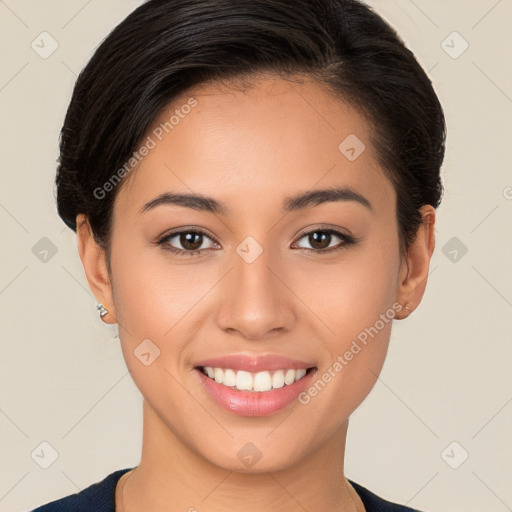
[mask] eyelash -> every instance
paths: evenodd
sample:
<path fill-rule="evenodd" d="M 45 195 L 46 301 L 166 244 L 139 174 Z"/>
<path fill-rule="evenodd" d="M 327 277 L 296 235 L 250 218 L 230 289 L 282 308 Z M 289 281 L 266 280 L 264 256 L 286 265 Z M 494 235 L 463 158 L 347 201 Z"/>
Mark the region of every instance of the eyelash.
<path fill-rule="evenodd" d="M 299 248 L 299 250 L 316 254 L 331 254 L 345 249 L 349 246 L 354 245 L 358 242 L 358 238 L 346 234 L 331 228 L 316 228 L 312 230 L 301 234 L 299 240 L 311 234 L 317 232 L 334 235 L 340 238 L 342 241 L 340 245 L 327 249 L 321 249 Z M 215 240 L 203 230 L 194 228 L 196 229 L 184 229 L 172 232 L 159 239 L 156 243 L 158 246 L 162 245 L 166 251 L 179 256 L 190 256 L 198 254 L 207 249 L 189 250 L 176 249 L 167 242 L 179 234 L 187 233 L 200 234 L 210 239 L 217 244 L 219 243 Z"/>

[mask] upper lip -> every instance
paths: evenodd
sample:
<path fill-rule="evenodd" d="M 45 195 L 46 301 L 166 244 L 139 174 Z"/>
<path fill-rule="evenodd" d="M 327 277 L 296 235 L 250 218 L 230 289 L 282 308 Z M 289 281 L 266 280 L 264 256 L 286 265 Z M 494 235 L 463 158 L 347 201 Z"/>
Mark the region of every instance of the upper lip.
<path fill-rule="evenodd" d="M 275 354 L 258 355 L 246 354 L 234 354 L 202 360 L 196 363 L 194 367 L 210 367 L 227 368 L 237 370 L 242 370 L 250 372 L 268 371 L 283 369 L 307 369 L 315 366 L 314 364 L 298 360 Z"/>

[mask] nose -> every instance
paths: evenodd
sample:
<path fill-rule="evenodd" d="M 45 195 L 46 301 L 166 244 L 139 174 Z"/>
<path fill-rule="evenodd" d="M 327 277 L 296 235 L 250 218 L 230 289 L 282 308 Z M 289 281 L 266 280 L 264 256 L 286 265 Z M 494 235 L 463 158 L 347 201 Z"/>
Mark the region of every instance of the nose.
<path fill-rule="evenodd" d="M 263 251 L 251 264 L 235 254 L 233 262 L 234 267 L 222 282 L 222 287 L 219 291 L 221 299 L 217 313 L 217 325 L 229 334 L 238 335 L 249 340 L 263 340 L 282 332 L 286 332 L 292 329 L 297 317 L 293 299 L 292 286 L 287 281 L 285 273 L 281 271 L 276 261 L 271 259 L 270 251 Z"/>

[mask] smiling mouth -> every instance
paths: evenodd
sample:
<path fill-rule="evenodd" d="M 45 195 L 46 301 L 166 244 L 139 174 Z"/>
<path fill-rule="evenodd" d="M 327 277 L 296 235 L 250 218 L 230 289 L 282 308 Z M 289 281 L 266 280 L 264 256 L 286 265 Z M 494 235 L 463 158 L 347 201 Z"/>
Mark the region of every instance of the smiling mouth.
<path fill-rule="evenodd" d="M 260 392 L 265 392 L 284 387 L 289 386 L 300 380 L 317 367 L 295 369 L 291 368 L 256 372 L 251 372 L 226 368 L 206 366 L 200 366 L 195 368 L 211 379 L 220 384 L 229 388 L 241 391 Z"/>

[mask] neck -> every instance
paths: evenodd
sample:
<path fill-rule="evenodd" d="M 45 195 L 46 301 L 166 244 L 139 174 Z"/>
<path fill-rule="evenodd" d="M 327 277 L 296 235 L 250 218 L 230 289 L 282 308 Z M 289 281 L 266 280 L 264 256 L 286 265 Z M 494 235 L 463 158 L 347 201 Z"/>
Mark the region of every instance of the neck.
<path fill-rule="evenodd" d="M 306 453 L 295 465 L 273 471 L 251 472 L 232 471 L 213 464 L 188 448 L 162 421 L 148 403 L 143 401 L 143 444 L 141 462 L 123 481 L 122 496 L 123 512 L 166 510 L 170 512 L 205 510 L 217 512 L 233 509 L 242 512 L 260 512 L 272 509 L 292 511 L 305 511 L 328 510 L 334 512 L 351 512 L 364 511 L 364 507 L 356 492 L 344 477 L 344 456 L 348 419 L 331 439 L 326 440 L 315 452 Z"/>

